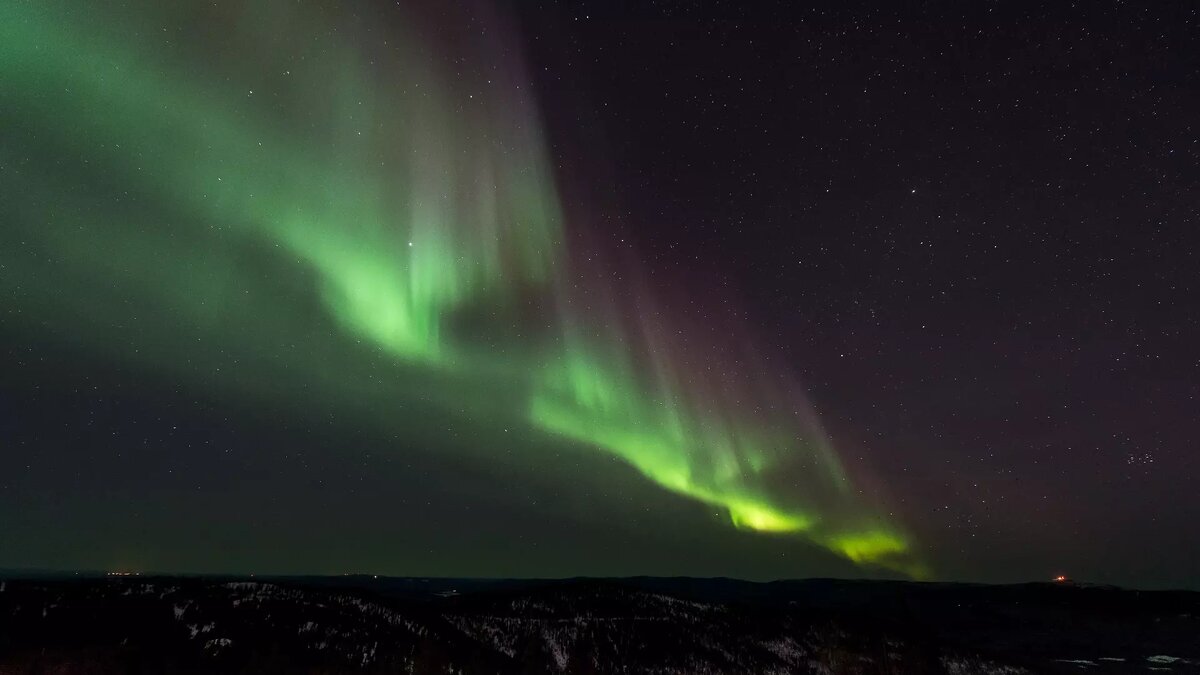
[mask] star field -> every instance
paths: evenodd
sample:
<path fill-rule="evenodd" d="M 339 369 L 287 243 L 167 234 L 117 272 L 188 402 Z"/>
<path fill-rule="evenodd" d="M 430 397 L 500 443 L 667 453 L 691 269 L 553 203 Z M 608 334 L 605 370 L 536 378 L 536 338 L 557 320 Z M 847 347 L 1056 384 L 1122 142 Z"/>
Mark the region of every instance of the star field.
<path fill-rule="evenodd" d="M 1196 586 L 1200 501 L 1193 490 L 1200 390 L 1197 234 L 1200 146 L 1196 9 L 1184 3 L 936 7 L 702 3 L 374 3 L 363 7 L 134 2 L 81 8 L 56 2 L 6 6 L 0 32 L 0 102 L 14 120 L 0 134 L 0 337 L 9 371 L 0 384 L 0 567 L 126 567 L 156 570 L 502 576 L 677 574 L 777 577 L 890 575 L 992 581 L 1070 577 L 1140 586 Z"/>

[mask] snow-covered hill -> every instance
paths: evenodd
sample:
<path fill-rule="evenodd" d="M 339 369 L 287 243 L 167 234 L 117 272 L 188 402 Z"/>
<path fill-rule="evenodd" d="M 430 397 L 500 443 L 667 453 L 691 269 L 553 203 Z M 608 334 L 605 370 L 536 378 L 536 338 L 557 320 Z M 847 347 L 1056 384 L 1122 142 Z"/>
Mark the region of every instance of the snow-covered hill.
<path fill-rule="evenodd" d="M 358 578 L 251 580 L 123 577 L 106 579 L 8 580 L 0 584 L 0 672 L 300 672 L 519 673 L 992 673 L 1008 675 L 1030 672 L 1200 672 L 1200 593 L 1147 594 L 1111 589 L 1058 588 L 1040 585 L 1002 587 L 823 581 L 752 584 L 727 580 L 577 580 L 554 582 L 395 580 Z"/>

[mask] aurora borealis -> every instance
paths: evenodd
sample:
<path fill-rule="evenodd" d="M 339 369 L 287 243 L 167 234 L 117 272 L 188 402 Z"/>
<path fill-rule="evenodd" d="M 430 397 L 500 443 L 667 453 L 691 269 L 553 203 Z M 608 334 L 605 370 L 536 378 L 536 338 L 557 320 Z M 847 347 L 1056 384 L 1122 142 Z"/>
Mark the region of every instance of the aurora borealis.
<path fill-rule="evenodd" d="M 7 2 L 0 3 L 0 209 L 0 302 L 5 340 L 24 365 L 6 395 L 35 402 L 52 392 L 86 396 L 92 365 L 141 407 L 212 400 L 204 420 L 241 420 L 243 444 L 272 446 L 237 468 L 211 452 L 210 432 L 144 443 L 142 451 L 206 477 L 188 493 L 239 494 L 222 510 L 288 512 L 327 502 L 331 533 L 366 510 L 375 531 L 396 523 L 413 549 L 432 550 L 452 538 L 456 557 L 482 561 L 454 572 L 488 576 L 488 549 L 508 545 L 554 518 L 560 533 L 630 526 L 649 539 L 668 532 L 734 559 L 771 560 L 770 575 L 808 576 L 813 569 L 926 578 L 971 566 L 941 549 L 971 538 L 976 524 L 1020 499 L 969 494 L 993 457 L 1024 457 L 1045 440 L 995 441 L 970 436 L 991 424 L 989 414 L 956 412 L 971 396 L 931 392 L 943 382 L 971 382 L 994 397 L 997 417 L 1019 396 L 966 377 L 979 346 L 961 347 L 962 369 L 936 378 L 941 358 L 926 352 L 930 311 L 914 299 L 874 300 L 924 282 L 925 262 L 878 263 L 872 241 L 924 251 L 935 234 L 883 232 L 872 218 L 904 220 L 927 184 L 889 185 L 896 203 L 844 195 L 856 183 L 822 167 L 821 158 L 849 135 L 821 130 L 844 113 L 793 124 L 787 105 L 734 93 L 728 99 L 816 150 L 801 159 L 764 144 L 762 168 L 723 168 L 759 147 L 749 131 L 730 135 L 728 117 L 698 144 L 677 143 L 681 158 L 712 144 L 712 166 L 664 158 L 658 181 L 596 123 L 575 108 L 605 110 L 626 77 L 636 86 L 654 59 L 618 56 L 638 30 L 589 33 L 590 12 L 571 18 L 570 39 L 617 45 L 590 58 L 629 58 L 631 73 L 591 101 L 575 102 L 576 78 L 553 76 L 557 14 L 502 3 L 180 2 Z M 124 439 L 108 449 L 25 430 L 9 467 L 115 465 L 137 475 Z M 88 512 L 86 491 L 61 493 L 9 471 L 10 538 L 18 539 L 63 513 Z M 695 107 L 677 100 L 705 68 L 685 60 L 663 62 L 664 90 L 643 92 L 644 120 L 630 115 L 628 127 L 691 129 L 653 106 Z M 92 488 L 115 505 L 108 522 L 176 501 L 156 491 L 180 477 L 100 480 Z M 897 346 L 889 367 L 920 372 L 893 377 L 845 362 L 868 339 Z M 908 406 L 928 399 L 966 429 L 918 435 Z M 416 568 L 382 542 L 368 564 L 391 574 L 437 574 L 437 553 Z M 325 535 L 318 572 L 368 565 L 335 535 Z M 818 327 L 786 327 L 794 298 L 819 297 L 805 320 L 842 325 L 823 350 Z M 828 257 L 844 241 L 846 266 L 780 280 L 760 276 Z M 852 326 L 854 312 L 913 317 L 912 335 Z M 458 504 L 482 515 L 478 543 L 459 525 L 436 526 Z M 703 249 L 728 269 L 698 264 L 674 278 L 664 260 Z M 681 209 L 671 182 L 699 181 L 708 206 Z M 835 199 L 828 211 L 780 217 L 777 201 Z M 267 527 L 246 525 L 237 560 L 281 564 L 245 543 Z M 831 232 L 860 218 L 864 234 L 820 240 L 823 217 Z M 39 415 L 77 419 L 82 404 L 47 404 Z M 922 223 L 969 210 L 973 197 L 921 216 Z M 858 176 L 892 169 L 866 149 Z M 973 505 L 948 526 L 932 525 L 959 500 Z M 782 223 L 778 241 L 754 233 L 754 220 Z M 188 522 L 203 530 L 206 508 L 188 501 Z M 942 458 L 947 437 L 959 444 L 962 466 Z M 188 565 L 183 554 L 146 557 L 150 564 Z M 708 231 L 735 231 L 721 246 L 705 244 Z M 749 176 L 772 184 L 736 197 Z M 131 423 L 157 424 L 163 414 L 135 412 Z M 74 564 L 107 565 L 117 561 L 78 554 Z M 667 543 L 649 558 L 675 561 Z M 562 62 L 586 62 L 574 45 Z M 539 573 L 577 573 L 565 567 L 536 567 Z"/>
<path fill-rule="evenodd" d="M 274 2 L 240 8 L 134 6 L 120 16 L 97 12 L 87 24 L 65 6 L 8 4 L 3 22 L 5 106 L 16 113 L 22 136 L 73 160 L 51 167 L 35 161 L 17 171 L 22 210 L 7 236 L 5 264 L 21 279 L 44 274 L 47 258 L 73 271 L 54 288 L 8 288 L 30 325 L 45 311 L 58 321 L 68 314 L 95 333 L 77 340 L 106 345 L 108 356 L 194 377 L 176 361 L 198 358 L 196 348 L 240 351 L 238 373 L 201 382 L 231 395 L 260 396 L 280 382 L 280 372 L 319 401 L 359 388 L 362 373 L 341 367 L 341 341 L 352 340 L 384 354 L 367 376 L 399 404 L 432 391 L 442 406 L 486 410 L 492 433 L 517 424 L 619 458 L 659 487 L 715 508 L 741 529 L 800 535 L 857 563 L 874 563 L 917 574 L 905 535 L 857 498 L 821 430 L 795 394 L 753 372 L 704 374 L 669 341 L 670 317 L 650 310 L 645 289 L 588 287 L 570 263 L 568 218 L 561 214 L 531 92 L 521 89 L 520 65 L 500 40 L 446 47 L 407 27 L 380 38 L 371 32 L 376 15 Z M 496 60 L 485 94 L 474 95 L 482 83 L 454 77 L 431 51 L 462 50 L 462 58 Z M 275 273 L 245 265 L 246 250 L 273 250 L 276 264 L 301 287 L 281 289 Z M 305 45 L 286 60 L 260 57 L 267 34 L 285 44 Z M 206 40 L 189 40 L 157 22 L 212 26 Z M 781 464 L 800 468 L 799 483 L 780 490 L 769 479 Z M 305 355 L 267 353 L 271 344 L 306 340 Z M 130 334 L 152 336 L 140 345 Z"/>

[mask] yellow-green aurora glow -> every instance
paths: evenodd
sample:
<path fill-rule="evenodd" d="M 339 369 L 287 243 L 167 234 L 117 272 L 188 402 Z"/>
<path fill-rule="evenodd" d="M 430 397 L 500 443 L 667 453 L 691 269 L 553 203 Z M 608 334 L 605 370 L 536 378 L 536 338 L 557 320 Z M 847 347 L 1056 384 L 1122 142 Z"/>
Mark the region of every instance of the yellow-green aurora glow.
<path fill-rule="evenodd" d="M 192 373 L 193 384 L 260 398 L 291 390 L 309 407 L 358 391 L 402 401 L 418 397 L 449 409 L 473 407 L 497 429 L 520 424 L 549 439 L 617 457 L 656 485 L 724 514 L 736 528 L 806 539 L 850 560 L 921 576 L 908 537 L 853 485 L 811 411 L 785 380 L 749 357 L 712 345 L 652 303 L 653 289 L 633 284 L 599 284 L 572 263 L 571 218 L 561 211 L 530 85 L 502 30 L 481 31 L 469 44 L 423 29 L 422 16 L 346 3 L 146 1 L 129 3 L 4 0 L 0 7 L 0 107 L 3 111 L 3 229 L 0 244 L 5 309 L 29 332 L 68 325 L 75 345 L 167 373 Z M 216 353 L 235 354 L 240 373 L 197 376 L 191 363 Z M 384 355 L 367 371 L 344 364 L 345 340 Z M 464 75 L 463 60 L 487 64 Z"/>

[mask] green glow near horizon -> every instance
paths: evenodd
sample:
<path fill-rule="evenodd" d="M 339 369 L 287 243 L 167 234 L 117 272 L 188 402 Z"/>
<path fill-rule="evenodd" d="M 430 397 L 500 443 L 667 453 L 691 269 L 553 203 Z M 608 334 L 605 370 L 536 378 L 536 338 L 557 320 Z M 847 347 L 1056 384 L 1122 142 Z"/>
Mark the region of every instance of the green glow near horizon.
<path fill-rule="evenodd" d="M 550 431 L 607 449 L 627 461 L 647 477 L 671 491 L 726 509 L 732 522 L 738 527 L 769 532 L 804 532 L 812 526 L 814 519 L 803 513 L 775 508 L 747 482 L 753 465 L 762 467 L 766 457 L 749 431 L 705 426 L 702 420 L 688 420 L 688 411 L 670 396 L 648 397 L 626 370 L 613 367 L 613 360 L 601 366 L 584 356 L 573 355 L 548 368 L 531 406 L 531 416 L 537 423 Z"/>
<path fill-rule="evenodd" d="M 496 66 L 485 84 L 456 77 L 414 33 L 382 39 L 332 4 L 319 11 L 276 1 L 219 11 L 201 3 L 135 4 L 135 9 L 87 8 L 51 2 L 8 2 L 0 11 L 0 102 L 11 114 L 10 143 L 36 138 L 37 150 L 69 157 L 69 169 L 8 156 L 7 199 L 14 222 L 0 238 L 0 261 L 9 272 L 4 302 L 35 326 L 39 316 L 88 327 L 91 345 L 169 372 L 194 355 L 197 342 L 237 354 L 246 376 L 222 380 L 224 387 L 258 391 L 245 382 L 288 374 L 304 387 L 356 388 L 338 341 L 323 333 L 326 323 L 308 315 L 314 302 L 343 333 L 386 352 L 398 367 L 370 372 L 371 379 L 412 378 L 411 365 L 428 369 L 409 389 L 440 389 L 442 377 L 474 378 L 515 398 L 510 405 L 481 400 L 467 403 L 499 410 L 497 427 L 522 419 L 548 436 L 564 437 L 618 458 L 664 489 L 721 510 L 738 529 L 802 536 L 852 561 L 922 575 L 905 537 L 850 494 L 840 464 L 817 426 L 778 416 L 761 416 L 689 390 L 687 367 L 666 350 L 644 346 L 644 337 L 585 316 L 567 301 L 537 330 L 503 314 L 533 296 L 560 299 L 569 294 L 563 221 L 535 110 L 514 66 Z M 800 487 L 783 491 L 772 474 L 798 456 L 809 468 Z M 272 278 L 245 262 L 264 252 L 313 286 L 286 277 Z M 186 39 L 188 21 L 225 31 L 216 45 Z M 129 325 L 155 338 L 132 349 Z M 456 319 L 476 313 L 481 327 L 456 329 Z M 42 289 L 34 279 L 55 277 L 53 264 L 69 271 Z M 308 357 L 288 357 L 297 342 L 308 350 Z M 142 217 L 136 203 L 147 203 L 155 217 Z M 653 362 L 648 369 L 634 365 L 647 354 Z"/>

